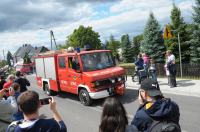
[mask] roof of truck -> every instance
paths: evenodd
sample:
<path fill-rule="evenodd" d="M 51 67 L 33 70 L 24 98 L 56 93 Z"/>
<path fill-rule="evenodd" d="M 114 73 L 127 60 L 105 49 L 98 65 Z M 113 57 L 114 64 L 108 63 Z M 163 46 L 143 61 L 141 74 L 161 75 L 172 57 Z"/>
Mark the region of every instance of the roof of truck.
<path fill-rule="evenodd" d="M 60 54 L 58 55 L 60 56 L 70 55 L 74 55 L 78 54 L 76 55 L 87 54 L 92 53 L 105 52 L 109 52 L 111 50 L 92 50 L 88 51 L 82 51 L 78 53 L 77 52 L 67 53 L 68 52 Z"/>
<path fill-rule="evenodd" d="M 94 50 L 86 51 L 82 51 L 78 53 L 76 51 L 72 53 L 70 51 L 70 53 L 65 50 L 62 50 L 58 51 L 50 51 L 43 53 L 39 54 L 36 58 L 47 57 L 58 56 L 56 55 L 61 56 L 74 55 L 78 54 L 76 55 L 87 54 L 91 53 L 106 52 L 110 52 L 110 50 Z"/>

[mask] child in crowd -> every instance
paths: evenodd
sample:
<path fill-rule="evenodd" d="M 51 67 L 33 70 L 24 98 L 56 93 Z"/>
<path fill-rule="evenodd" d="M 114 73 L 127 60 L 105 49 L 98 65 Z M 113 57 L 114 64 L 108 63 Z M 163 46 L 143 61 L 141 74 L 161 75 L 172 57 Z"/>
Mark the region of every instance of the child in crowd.
<path fill-rule="evenodd" d="M 13 83 L 11 87 L 12 87 L 15 92 L 14 96 L 16 100 L 17 100 L 17 99 L 20 94 L 20 85 L 17 83 Z M 18 108 L 18 111 L 14 114 L 13 115 L 13 120 L 15 121 L 24 119 L 23 114 Z"/>

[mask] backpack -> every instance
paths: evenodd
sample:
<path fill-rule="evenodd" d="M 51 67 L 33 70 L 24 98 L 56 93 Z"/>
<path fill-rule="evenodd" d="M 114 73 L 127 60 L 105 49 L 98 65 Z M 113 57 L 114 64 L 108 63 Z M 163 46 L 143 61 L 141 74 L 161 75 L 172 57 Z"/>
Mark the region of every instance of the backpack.
<path fill-rule="evenodd" d="M 20 124 L 22 124 L 22 120 L 17 120 L 19 121 L 13 121 L 8 127 L 6 131 L 7 132 L 14 132 L 16 127 Z"/>
<path fill-rule="evenodd" d="M 149 129 L 148 128 L 148 132 L 181 132 L 181 130 L 179 126 L 180 125 L 178 125 L 175 123 L 171 121 L 159 121 L 153 120 L 153 121 Z"/>

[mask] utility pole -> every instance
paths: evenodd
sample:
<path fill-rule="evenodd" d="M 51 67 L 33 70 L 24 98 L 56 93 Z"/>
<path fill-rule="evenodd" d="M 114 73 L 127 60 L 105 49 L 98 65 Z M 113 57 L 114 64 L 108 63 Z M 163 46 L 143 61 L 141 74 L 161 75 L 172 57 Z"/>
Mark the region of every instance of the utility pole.
<path fill-rule="evenodd" d="M 52 41 L 52 35 L 50 30 L 50 40 L 51 46 L 51 50 L 53 50 Z"/>
<path fill-rule="evenodd" d="M 182 63 L 181 50 L 180 40 L 180 36 L 178 32 L 178 38 L 179 50 L 179 55 L 180 63 L 180 67 L 181 79 L 182 77 Z"/>
<path fill-rule="evenodd" d="M 39 28 L 45 30 L 50 31 L 50 40 L 51 46 L 51 50 L 53 50 L 53 40 L 56 48 L 57 49 L 58 49 L 57 44 L 55 39 L 54 34 L 52 30 L 49 30 L 45 28 Z"/>
<path fill-rule="evenodd" d="M 6 60 L 5 57 L 5 53 L 3 48 L 3 54 L 4 60 Z"/>
<path fill-rule="evenodd" d="M 51 46 L 52 46 L 52 40 L 53 40 L 57 50 L 57 45 L 55 39 L 54 34 L 52 30 L 50 30 L 51 40 Z M 52 47 L 51 47 L 51 48 L 52 48 Z"/>

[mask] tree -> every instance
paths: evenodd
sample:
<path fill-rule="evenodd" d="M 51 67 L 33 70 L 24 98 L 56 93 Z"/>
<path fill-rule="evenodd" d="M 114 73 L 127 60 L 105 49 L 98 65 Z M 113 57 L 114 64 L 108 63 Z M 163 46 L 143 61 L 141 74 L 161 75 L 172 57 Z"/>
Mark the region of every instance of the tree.
<path fill-rule="evenodd" d="M 111 50 L 112 51 L 112 55 L 116 58 L 119 59 L 119 57 L 118 50 L 120 46 L 120 42 L 116 40 L 115 39 L 113 35 L 111 35 L 109 41 L 106 41 L 107 45 L 106 44 L 107 49 Z"/>
<path fill-rule="evenodd" d="M 200 0 L 196 0 L 196 6 L 193 7 L 194 11 L 193 18 L 194 23 L 193 30 L 192 38 L 190 42 L 190 50 L 191 50 L 190 54 L 191 58 L 190 62 L 193 63 L 200 63 Z"/>
<path fill-rule="evenodd" d="M 133 56 L 136 57 L 137 57 L 137 56 L 140 52 L 140 45 L 143 40 L 143 34 L 139 34 L 141 35 L 138 35 L 134 37 L 133 38 Z"/>
<path fill-rule="evenodd" d="M 164 57 L 165 49 L 164 42 L 162 36 L 162 34 L 160 26 L 158 22 L 155 18 L 153 14 L 154 13 L 150 13 L 150 15 L 146 25 L 145 28 L 143 36 L 144 40 L 142 42 L 141 47 L 140 45 L 141 52 L 145 53 L 155 60 L 155 62 L 160 62 L 158 63 L 164 62 Z"/>
<path fill-rule="evenodd" d="M 7 65 L 7 61 L 6 60 L 2 60 L 1 62 L 0 60 L 0 68 L 2 68 Z"/>
<path fill-rule="evenodd" d="M 31 60 L 27 52 L 26 51 L 24 58 L 23 57 L 24 62 L 22 63 L 26 64 L 30 64 L 31 62 Z"/>
<path fill-rule="evenodd" d="M 182 62 L 189 62 L 190 58 L 190 51 L 189 47 L 190 47 L 189 43 L 190 37 L 189 39 L 189 34 L 187 30 L 187 25 L 184 21 L 182 16 L 181 18 L 181 12 L 179 8 L 174 4 L 173 5 L 173 10 L 172 8 L 170 19 L 171 17 L 170 29 L 171 27 L 172 35 L 173 37 L 169 39 L 165 39 L 165 44 L 167 48 L 167 49 L 171 50 L 176 57 L 177 59 L 177 63 L 179 60 L 179 50 L 178 37 L 178 33 L 179 33 L 181 49 L 182 51 L 181 55 L 182 59 Z"/>
<path fill-rule="evenodd" d="M 125 36 L 124 34 L 121 38 L 121 46 L 122 44 L 124 48 L 122 50 L 122 54 L 124 61 L 124 62 L 128 63 L 133 62 L 133 49 L 131 45 L 130 38 L 129 40 L 129 36 L 127 33 Z"/>
<path fill-rule="evenodd" d="M 98 32 L 93 31 L 92 28 L 93 27 L 85 27 L 82 25 L 80 26 L 79 27 L 79 28 L 74 30 L 72 34 L 68 36 L 68 43 L 75 48 L 77 47 L 84 48 L 85 45 L 89 45 L 91 49 L 100 49 L 101 47 L 101 42 L 99 38 L 100 37 L 98 33 Z"/>
<path fill-rule="evenodd" d="M 67 49 L 69 47 L 65 44 L 59 44 L 58 46 L 58 50 L 65 49 Z"/>
<path fill-rule="evenodd" d="M 10 67 L 11 65 L 12 67 L 11 60 L 13 60 L 13 59 L 12 55 L 10 51 L 8 51 L 7 56 L 7 63 Z"/>

